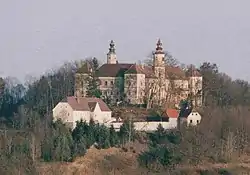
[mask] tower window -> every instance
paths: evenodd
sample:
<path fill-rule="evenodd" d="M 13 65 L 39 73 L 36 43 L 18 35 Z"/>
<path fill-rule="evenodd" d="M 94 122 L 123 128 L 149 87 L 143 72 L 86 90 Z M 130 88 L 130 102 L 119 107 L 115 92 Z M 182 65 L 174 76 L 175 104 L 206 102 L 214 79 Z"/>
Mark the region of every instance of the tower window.
<path fill-rule="evenodd" d="M 108 84 L 107 80 L 106 82 L 105 80 L 105 86 L 109 85 Z"/>
<path fill-rule="evenodd" d="M 113 83 L 115 82 L 111 81 L 111 85 L 115 84 Z"/>

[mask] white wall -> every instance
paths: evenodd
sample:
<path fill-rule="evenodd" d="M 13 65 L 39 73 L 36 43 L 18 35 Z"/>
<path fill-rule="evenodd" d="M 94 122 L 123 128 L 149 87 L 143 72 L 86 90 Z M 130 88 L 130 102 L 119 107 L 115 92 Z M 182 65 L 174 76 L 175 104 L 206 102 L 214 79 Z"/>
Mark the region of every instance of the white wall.
<path fill-rule="evenodd" d="M 101 124 L 111 120 L 111 113 L 113 112 L 109 111 L 101 111 L 99 104 L 97 102 L 95 109 L 91 114 L 91 115 L 96 122 L 101 123 Z"/>
<path fill-rule="evenodd" d="M 170 122 L 135 122 L 133 123 L 135 127 L 135 130 L 140 131 L 153 131 L 157 130 L 158 125 L 160 124 L 162 125 L 164 129 L 173 129 L 177 127 L 177 118 L 172 118 L 168 121 Z M 113 122 L 115 123 L 110 123 L 104 124 L 109 127 L 112 125 L 113 125 L 116 131 L 119 131 L 120 128 L 123 123 L 121 122 Z"/>
<path fill-rule="evenodd" d="M 194 126 L 200 123 L 201 121 L 201 115 L 197 112 L 191 112 L 187 118 L 187 125 L 193 125 Z"/>
<path fill-rule="evenodd" d="M 88 111 L 73 111 L 73 120 L 74 118 L 73 128 L 77 127 L 76 126 L 76 121 L 80 121 L 82 119 L 84 121 L 89 122 L 90 118 L 90 112 Z"/>
<path fill-rule="evenodd" d="M 59 102 L 55 107 L 53 110 L 53 121 L 55 121 L 59 119 L 60 119 L 64 122 L 71 122 L 75 121 L 73 119 L 73 110 L 69 104 L 65 102 Z"/>

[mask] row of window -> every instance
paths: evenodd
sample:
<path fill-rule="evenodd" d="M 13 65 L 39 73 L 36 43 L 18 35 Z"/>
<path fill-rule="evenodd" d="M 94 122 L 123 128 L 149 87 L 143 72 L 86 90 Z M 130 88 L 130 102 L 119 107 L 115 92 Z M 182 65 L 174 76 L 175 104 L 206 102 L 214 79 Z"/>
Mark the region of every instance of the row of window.
<path fill-rule="evenodd" d="M 110 85 L 114 85 L 114 81 L 110 81 L 110 83 L 107 81 L 105 81 L 104 84 L 106 86 Z"/>
<path fill-rule="evenodd" d="M 105 90 L 107 91 L 102 91 L 102 95 L 108 95 L 106 96 L 113 95 L 119 95 L 119 94 L 118 90 L 116 93 L 113 91 L 109 91 Z"/>
<path fill-rule="evenodd" d="M 190 124 L 194 123 L 193 122 L 193 120 L 190 120 Z M 199 120 L 197 120 L 196 122 L 198 125 L 199 121 Z"/>

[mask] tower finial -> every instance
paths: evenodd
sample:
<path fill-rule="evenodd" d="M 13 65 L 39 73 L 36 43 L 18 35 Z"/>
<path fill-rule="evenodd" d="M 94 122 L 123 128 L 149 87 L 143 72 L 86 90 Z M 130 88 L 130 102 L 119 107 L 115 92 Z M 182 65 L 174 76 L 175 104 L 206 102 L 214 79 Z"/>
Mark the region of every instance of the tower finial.
<path fill-rule="evenodd" d="M 162 43 L 160 39 L 161 38 L 159 38 L 156 45 L 156 53 L 164 53 L 163 50 Z"/>
<path fill-rule="evenodd" d="M 110 44 L 109 53 L 115 53 L 115 44 L 113 40 L 111 40 Z"/>

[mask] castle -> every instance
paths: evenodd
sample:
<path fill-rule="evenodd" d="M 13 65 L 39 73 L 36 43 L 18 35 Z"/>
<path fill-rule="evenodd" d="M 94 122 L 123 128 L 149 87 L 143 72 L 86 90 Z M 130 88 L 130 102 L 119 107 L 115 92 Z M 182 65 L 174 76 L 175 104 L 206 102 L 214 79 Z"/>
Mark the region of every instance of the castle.
<path fill-rule="evenodd" d="M 178 105 L 181 99 L 192 98 L 193 104 L 197 106 L 202 106 L 202 77 L 198 70 L 192 67 L 186 70 L 168 65 L 165 64 L 166 55 L 163 49 L 161 40 L 159 39 L 156 44 L 156 48 L 153 55 L 153 61 L 152 65 L 148 65 L 131 63 L 127 64 L 118 62 L 114 41 L 111 41 L 109 51 L 107 54 L 107 63 L 99 67 L 96 73 L 99 80 L 98 85 L 104 98 L 109 98 L 113 102 L 125 101 L 131 104 L 147 104 L 149 107 L 155 104 L 165 105 L 166 104 Z M 88 85 L 86 79 L 91 71 L 91 67 L 89 64 L 85 64 L 75 75 L 75 96 L 86 96 L 86 89 Z"/>

